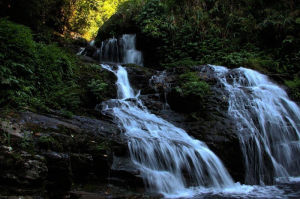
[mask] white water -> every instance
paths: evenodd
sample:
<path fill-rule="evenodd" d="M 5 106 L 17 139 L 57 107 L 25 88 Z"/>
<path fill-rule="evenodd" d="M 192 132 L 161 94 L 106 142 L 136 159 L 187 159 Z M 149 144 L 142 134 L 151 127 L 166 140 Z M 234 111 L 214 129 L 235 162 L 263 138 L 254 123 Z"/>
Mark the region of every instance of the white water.
<path fill-rule="evenodd" d="M 84 47 L 80 47 L 80 48 L 76 55 L 85 55 L 83 54 L 85 50 L 85 48 Z"/>
<path fill-rule="evenodd" d="M 98 53 L 99 53 L 99 57 L 101 62 L 111 62 L 120 63 L 120 52 L 119 48 L 118 41 L 116 38 L 111 38 L 106 41 L 104 41 L 101 43 L 101 47 Z"/>
<path fill-rule="evenodd" d="M 211 66 L 215 71 L 221 82 L 229 94 L 229 107 L 228 112 L 231 117 L 235 120 L 241 145 L 245 159 L 246 171 L 246 183 L 251 184 L 256 184 L 273 183 L 275 178 L 286 179 L 290 176 L 300 176 L 300 111 L 298 106 L 290 100 L 284 90 L 272 82 L 265 76 L 253 70 L 242 68 L 230 70 L 224 67 L 218 66 Z"/>
<path fill-rule="evenodd" d="M 98 51 L 100 62 L 105 63 L 115 63 L 132 64 L 143 65 L 143 60 L 142 53 L 136 49 L 136 35 L 134 34 L 124 34 L 121 38 L 117 39 L 118 38 L 111 38 L 107 40 L 102 42 L 101 45 L 100 49 Z"/>
<path fill-rule="evenodd" d="M 189 198 L 202 198 L 206 196 L 210 198 L 273 198 L 288 198 L 282 190 L 275 186 L 251 186 L 233 182 L 230 176 L 217 156 L 202 142 L 191 137 L 183 130 L 152 114 L 144 107 L 142 103 L 135 94 L 129 83 L 127 72 L 123 67 L 119 66 L 116 71 L 110 65 L 102 65 L 102 67 L 112 72 L 117 76 L 118 98 L 107 101 L 103 103 L 103 113 L 112 115 L 116 120 L 128 139 L 128 145 L 130 152 L 131 160 L 139 171 L 149 191 L 161 193 L 167 198 L 176 198 L 180 197 Z M 215 67 L 215 70 L 219 73 L 228 71 L 227 69 Z M 296 181 L 295 178 L 291 178 L 290 182 Z"/>
<path fill-rule="evenodd" d="M 142 177 L 147 187 L 151 191 L 161 193 L 168 195 L 182 195 L 186 194 L 190 195 L 191 191 L 187 187 L 208 187 L 221 188 L 233 186 L 234 183 L 227 171 L 218 157 L 202 142 L 191 137 L 182 129 L 176 127 L 170 123 L 152 114 L 145 108 L 140 100 L 135 95 L 129 83 L 126 70 L 121 66 L 115 71 L 107 65 L 101 65 L 105 68 L 113 72 L 117 77 L 118 95 L 119 99 L 113 99 L 108 101 L 103 104 L 103 113 L 113 115 L 128 138 L 128 144 L 132 161 L 139 170 Z"/>
<path fill-rule="evenodd" d="M 126 34 L 124 34 L 121 39 L 121 45 L 123 48 L 123 63 L 127 64 L 128 63 L 133 63 L 139 65 L 143 65 L 142 54 L 141 52 L 136 49 L 136 35 Z"/>

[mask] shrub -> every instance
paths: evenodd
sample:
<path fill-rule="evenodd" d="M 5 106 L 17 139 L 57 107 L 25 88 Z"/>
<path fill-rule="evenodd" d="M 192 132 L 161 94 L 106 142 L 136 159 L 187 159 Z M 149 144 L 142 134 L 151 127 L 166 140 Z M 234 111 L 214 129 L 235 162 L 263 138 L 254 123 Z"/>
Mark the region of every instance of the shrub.
<path fill-rule="evenodd" d="M 180 81 L 179 86 L 176 87 L 176 91 L 181 94 L 181 96 L 185 97 L 189 97 L 193 96 L 197 97 L 201 100 L 202 100 L 210 94 L 210 88 L 209 84 L 204 81 L 201 81 L 200 77 L 198 76 L 196 72 L 187 72 L 189 73 L 185 73 L 179 76 Z"/>
<path fill-rule="evenodd" d="M 285 81 L 285 85 L 289 88 L 291 96 L 294 100 L 300 102 L 300 78 L 298 77 L 294 78 L 293 80 L 289 80 Z"/>
<path fill-rule="evenodd" d="M 170 63 L 164 64 L 161 65 L 165 68 L 170 68 L 183 67 L 187 67 L 187 68 L 199 65 L 202 63 L 198 61 L 193 61 L 193 60 L 189 58 L 185 58 L 187 59 L 184 59 Z"/>
<path fill-rule="evenodd" d="M 103 101 L 103 94 L 106 89 L 108 86 L 108 84 L 104 82 L 103 81 L 98 79 L 99 80 L 92 79 L 87 86 L 89 90 L 89 91 L 96 99 L 96 100 L 100 102 L 102 99 Z"/>
<path fill-rule="evenodd" d="M 74 57 L 53 44 L 49 45 L 34 42 L 30 29 L 24 26 L 13 23 L 7 20 L 2 19 L 0 22 L 0 73 L 0 106 L 8 105 L 18 108 L 27 106 L 31 106 L 36 109 L 47 110 L 47 106 L 51 108 L 57 108 L 59 109 L 65 107 L 69 109 L 76 109 L 79 103 L 78 96 L 76 98 L 76 86 L 73 81 L 73 71 L 75 67 L 76 61 Z"/>
<path fill-rule="evenodd" d="M 24 26 L 15 24 L 6 20 L 0 20 L 0 79 L 1 77 L 0 86 L 0 106 L 9 103 L 13 105 L 26 104 L 30 95 L 32 94 L 33 89 L 32 85 L 27 81 L 33 81 L 34 75 L 34 63 L 36 52 L 35 46 L 30 29 Z"/>

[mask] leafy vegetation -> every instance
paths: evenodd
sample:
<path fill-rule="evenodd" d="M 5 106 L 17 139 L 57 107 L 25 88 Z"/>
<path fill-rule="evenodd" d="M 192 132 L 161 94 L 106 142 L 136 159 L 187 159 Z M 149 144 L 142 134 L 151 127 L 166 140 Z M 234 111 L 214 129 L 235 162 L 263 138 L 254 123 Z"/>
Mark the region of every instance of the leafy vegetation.
<path fill-rule="evenodd" d="M 71 101 L 64 99 L 70 94 L 60 89 L 72 85 L 72 79 L 71 81 L 72 71 L 75 66 L 75 61 L 73 57 L 54 45 L 45 45 L 34 42 L 30 29 L 21 25 L 15 24 L 6 20 L 0 20 L 0 51 L 1 59 L 0 63 L 1 67 L 0 75 L 1 79 L 0 85 L 1 89 L 1 105 L 8 104 L 15 107 L 21 106 L 25 106 L 29 104 L 41 106 L 41 104 L 48 105 L 58 108 L 62 107 L 60 101 L 66 102 L 62 106 L 67 106 L 76 108 L 78 100 Z"/>
<path fill-rule="evenodd" d="M 285 1 L 282 0 L 273 2 L 266 0 L 174 0 L 129 0 L 118 7 L 117 13 L 106 22 L 99 30 L 97 38 L 98 42 L 108 37 L 115 36 L 128 32 L 137 32 L 138 37 L 138 46 L 144 53 L 145 66 L 160 68 L 166 67 L 169 68 L 177 65 L 188 64 L 188 60 L 192 60 L 191 64 L 207 64 L 224 65 L 230 67 L 235 67 L 242 66 L 273 74 L 280 74 L 289 80 L 291 80 L 299 78 L 300 65 L 299 66 L 300 26 L 300 7 L 295 0 Z"/>
<path fill-rule="evenodd" d="M 62 110 L 62 114 L 68 117 L 72 115 L 69 111 L 78 111 L 81 106 L 87 108 L 101 102 L 104 98 L 102 96 L 109 88 L 104 75 L 97 73 L 98 68 L 91 71 L 93 78 L 86 81 L 82 80 L 90 71 L 85 72 L 81 71 L 91 67 L 80 63 L 75 56 L 61 49 L 55 44 L 50 44 L 38 43 L 33 40 L 33 36 L 30 29 L 27 27 L 2 19 L 0 22 L 0 71 L 0 107 L 7 106 L 17 108 L 23 108 L 28 107 L 42 111 L 49 111 L 49 108 L 57 110 Z M 90 93 L 95 96 L 91 99 L 86 99 L 86 93 Z"/>
<path fill-rule="evenodd" d="M 0 2 L 0 16 L 4 17 L 8 16 L 12 20 L 30 27 L 39 32 L 43 32 L 46 29 L 51 29 L 61 34 L 68 35 L 75 37 L 81 36 L 87 39 L 93 38 L 96 34 L 98 29 L 115 11 L 117 7 L 123 0 L 75 0 L 77 1 L 69 0 L 27 0 L 26 3 L 22 0 L 5 0 Z"/>
<path fill-rule="evenodd" d="M 125 27 L 119 28 L 125 24 L 130 24 L 137 27 L 143 37 L 155 43 L 153 47 L 160 56 L 158 59 L 158 64 L 171 63 L 182 60 L 189 59 L 197 61 L 203 64 L 209 63 L 233 66 L 264 67 L 269 64 L 268 69 L 273 70 L 272 72 L 276 72 L 281 68 L 288 68 L 294 71 L 299 71 L 299 67 L 294 60 L 297 59 L 299 41 L 298 37 L 299 27 L 298 23 L 299 13 L 298 8 L 294 1 L 278 1 L 275 3 L 269 3 L 269 1 L 246 0 L 242 1 L 228 0 L 224 1 L 214 0 L 194 0 L 190 1 L 162 0 L 131 0 L 120 5 L 116 16 L 122 17 L 113 17 L 109 20 L 100 28 L 98 36 L 100 40 L 108 36 L 123 34 L 119 31 L 128 31 Z"/>
<path fill-rule="evenodd" d="M 185 96 L 189 96 L 193 95 L 203 99 L 208 96 L 210 92 L 210 88 L 209 84 L 204 81 L 201 81 L 200 77 L 194 72 L 190 72 L 180 75 L 179 78 L 181 83 L 180 84 L 176 89 L 181 95 Z"/>
<path fill-rule="evenodd" d="M 292 98 L 297 101 L 300 101 L 300 78 L 298 77 L 294 78 L 296 79 L 290 80 L 286 80 L 285 83 L 287 85 L 291 92 Z"/>

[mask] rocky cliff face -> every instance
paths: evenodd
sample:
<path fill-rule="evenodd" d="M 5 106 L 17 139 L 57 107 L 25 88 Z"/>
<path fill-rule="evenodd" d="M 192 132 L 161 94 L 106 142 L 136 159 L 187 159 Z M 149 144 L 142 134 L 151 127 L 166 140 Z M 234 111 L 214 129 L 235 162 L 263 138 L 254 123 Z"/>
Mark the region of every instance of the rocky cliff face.
<path fill-rule="evenodd" d="M 114 123 L 114 119 L 101 114 L 101 104 L 95 108 L 97 114 L 92 117 L 74 116 L 70 118 L 65 118 L 57 114 L 41 114 L 30 112 L 9 112 L 1 115 L 0 182 L 0 195 L 40 195 L 52 198 L 67 196 L 78 198 L 87 196 L 100 197 L 120 196 L 124 197 L 135 196 L 140 198 L 145 197 L 139 194 L 144 192 L 144 183 L 139 177 L 139 172 L 133 167 L 129 156 L 127 143 L 121 129 Z M 193 67 L 188 70 L 196 73 L 200 78 L 211 86 L 211 93 L 207 96 L 205 101 L 197 101 L 196 97 L 186 98 L 173 91 L 179 83 L 179 76 L 184 72 L 181 68 L 162 72 L 131 65 L 126 65 L 131 84 L 135 88 L 136 92 L 141 91 L 141 99 L 151 112 L 182 128 L 194 137 L 205 142 L 222 160 L 235 180 L 243 182 L 244 178 L 244 165 L 238 139 L 233 128 L 234 121 L 230 120 L 227 114 L 227 96 L 211 70 L 205 70 L 206 66 Z"/>
<path fill-rule="evenodd" d="M 96 197 L 110 197 L 111 194 L 116 195 L 128 194 L 135 195 L 136 191 L 143 188 L 143 182 L 135 175 L 138 175 L 137 171 L 130 170 L 130 162 L 128 158 L 127 143 L 120 130 L 110 119 L 103 116 L 99 119 L 77 116 L 67 119 L 57 115 L 45 115 L 29 112 L 14 112 L 1 117 L 0 178 L 0 195 L 34 195 L 53 198 L 61 198 L 67 196 L 78 197 L 89 194 L 85 191 L 91 191 L 92 187 L 97 190 Z M 133 194 L 128 190 L 135 191 Z"/>
<path fill-rule="evenodd" d="M 206 101 L 199 101 L 198 97 L 189 96 L 188 98 L 180 95 L 174 91 L 179 82 L 179 76 L 186 72 L 187 68 L 178 68 L 161 72 L 143 68 L 136 67 L 127 69 L 129 74 L 129 78 L 136 90 L 141 90 L 141 97 L 148 109 L 166 120 L 182 128 L 195 138 L 203 141 L 221 158 L 229 172 L 236 181 L 244 182 L 244 162 L 238 138 L 235 132 L 234 123 L 229 117 L 227 113 L 228 104 L 227 99 L 227 94 L 218 81 L 213 71 L 209 70 L 207 66 L 190 67 L 189 72 L 196 72 L 199 77 L 210 85 L 211 89 L 210 95 L 206 96 Z M 147 70 L 147 72 L 140 72 L 143 70 Z M 150 80 L 153 75 L 155 76 Z"/>

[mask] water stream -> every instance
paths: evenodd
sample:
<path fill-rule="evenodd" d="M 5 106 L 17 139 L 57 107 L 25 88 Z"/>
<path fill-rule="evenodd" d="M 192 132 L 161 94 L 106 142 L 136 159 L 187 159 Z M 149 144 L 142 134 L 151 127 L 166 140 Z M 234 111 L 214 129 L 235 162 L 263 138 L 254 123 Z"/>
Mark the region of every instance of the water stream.
<path fill-rule="evenodd" d="M 126 69 L 120 65 L 116 67 L 102 64 L 102 67 L 114 73 L 117 78 L 116 86 L 118 99 L 112 99 L 102 103 L 102 112 L 113 117 L 128 140 L 128 146 L 132 163 L 138 169 L 148 191 L 162 194 L 166 197 L 205 198 L 299 198 L 300 181 L 298 176 L 300 176 L 300 111 L 298 106 L 290 100 L 284 90 L 269 80 L 267 76 L 246 68 L 228 69 L 224 67 L 209 65 L 208 67 L 213 73 L 226 94 L 226 100 L 229 104 L 228 109 L 228 114 L 236 122 L 236 129 L 244 157 L 246 167 L 245 176 L 245 183 L 251 185 L 243 185 L 234 182 L 219 158 L 210 150 L 204 142 L 194 139 L 183 130 L 155 115 L 150 113 L 139 98 L 139 92 L 135 93 L 130 85 Z M 142 65 L 142 53 L 135 48 L 135 35 L 123 35 L 120 39 L 112 38 L 103 42 L 101 48 L 97 50 L 102 63 L 131 63 Z M 149 81 L 151 86 L 158 84 L 163 86 L 163 91 L 166 95 L 168 87 L 165 83 L 166 73 L 162 71 L 160 75 L 153 76 Z M 168 108 L 167 101 L 165 108 Z"/>
<path fill-rule="evenodd" d="M 103 113 L 113 115 L 128 138 L 128 145 L 132 162 L 139 170 L 149 191 L 157 192 L 165 194 L 181 194 L 187 191 L 187 187 L 214 187 L 219 188 L 231 186 L 235 184 L 220 160 L 204 143 L 189 136 L 184 130 L 179 128 L 149 112 L 138 97 L 134 93 L 129 83 L 126 70 L 121 65 L 114 71 L 109 65 L 101 65 L 105 68 L 113 72 L 117 77 L 118 99 L 113 99 L 108 101 L 103 104 Z"/>
<path fill-rule="evenodd" d="M 139 98 L 134 92 L 130 85 L 126 69 L 120 66 L 116 69 L 108 65 L 102 65 L 102 67 L 114 73 L 117 77 L 118 99 L 112 99 L 102 103 L 103 113 L 114 117 L 120 128 L 127 137 L 131 160 L 136 168 L 139 170 L 148 191 L 162 194 L 167 198 L 177 198 L 179 197 L 200 199 L 201 198 L 295 198 L 286 196 L 285 191 L 276 186 L 243 185 L 234 182 L 218 157 L 208 148 L 206 144 L 189 136 L 183 129 L 178 128 L 170 123 L 155 115 L 150 113 Z M 298 182 L 296 178 L 292 178 L 289 182 L 293 180 Z M 284 187 L 288 187 L 285 183 Z"/>
<path fill-rule="evenodd" d="M 291 176 L 300 176 L 300 109 L 294 102 L 290 100 L 284 90 L 269 80 L 268 77 L 254 70 L 243 68 L 239 68 L 231 70 L 220 66 L 211 66 L 214 70 L 216 74 L 223 85 L 225 90 L 229 93 L 228 98 L 229 105 L 228 112 L 231 117 L 236 121 L 237 130 L 245 160 L 246 170 L 246 178 L 245 180 L 247 184 L 273 184 L 277 177 L 283 180 Z"/>
<path fill-rule="evenodd" d="M 136 35 L 134 34 L 124 34 L 119 39 L 115 38 L 111 38 L 107 40 L 102 42 L 100 47 L 97 52 L 99 56 L 100 62 L 105 63 L 115 63 L 130 64 L 134 64 L 142 66 L 143 64 L 143 57 L 141 52 L 136 49 Z"/>

